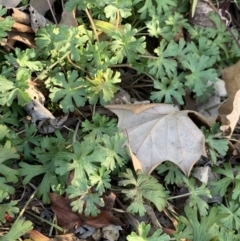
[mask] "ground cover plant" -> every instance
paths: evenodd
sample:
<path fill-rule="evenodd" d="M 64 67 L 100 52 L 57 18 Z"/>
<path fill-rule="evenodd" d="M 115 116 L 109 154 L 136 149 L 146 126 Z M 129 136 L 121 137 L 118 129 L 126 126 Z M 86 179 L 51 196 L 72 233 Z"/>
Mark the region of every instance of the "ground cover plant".
<path fill-rule="evenodd" d="M 106 0 L 32 1 L 3 1 L 0 11 L 1 68 L 0 79 L 0 241 L 21 240 L 124 240 L 133 241 L 176 240 L 215 241 L 240 239 L 240 169 L 238 161 L 239 151 L 240 75 L 239 71 L 240 41 L 238 20 L 240 12 L 240 1 L 161 0 L 128 0 L 110 1 Z M 20 13 L 12 7 L 18 6 L 24 7 Z M 18 14 L 26 18 L 17 18 Z"/>

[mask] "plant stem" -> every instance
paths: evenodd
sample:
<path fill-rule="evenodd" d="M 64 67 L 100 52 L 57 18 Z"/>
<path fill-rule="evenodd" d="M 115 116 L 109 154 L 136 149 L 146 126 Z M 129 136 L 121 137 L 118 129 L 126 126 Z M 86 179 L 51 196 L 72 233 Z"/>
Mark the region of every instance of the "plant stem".
<path fill-rule="evenodd" d="M 37 76 L 39 77 L 37 77 L 32 81 L 35 81 L 39 79 L 51 69 L 54 67 L 61 61 L 68 56 L 69 52 L 66 52 L 63 56 L 51 65 L 48 67 Z"/>
<path fill-rule="evenodd" d="M 14 223 L 17 223 L 22 216 L 26 209 L 26 208 L 34 197 L 37 191 L 37 188 L 32 194 L 28 200 L 27 201 L 23 208 L 20 212 Z"/>
<path fill-rule="evenodd" d="M 64 229 L 55 224 L 52 223 L 47 220 L 44 219 L 32 213 L 27 211 L 26 213 L 27 213 L 32 216 L 40 220 L 41 221 L 46 223 L 62 232 L 64 232 Z"/>
<path fill-rule="evenodd" d="M 151 59 L 155 59 L 153 60 L 158 59 L 158 57 L 147 55 L 139 55 L 139 57 Z"/>
<path fill-rule="evenodd" d="M 85 9 L 85 11 L 92 26 L 93 30 L 94 33 L 97 41 L 99 41 L 98 35 L 96 29 L 92 18 L 88 10 L 89 9 Z"/>
<path fill-rule="evenodd" d="M 191 195 L 191 193 L 185 193 L 187 194 L 183 194 L 172 197 L 168 198 L 168 200 L 171 200 L 179 198 L 186 197 Z"/>

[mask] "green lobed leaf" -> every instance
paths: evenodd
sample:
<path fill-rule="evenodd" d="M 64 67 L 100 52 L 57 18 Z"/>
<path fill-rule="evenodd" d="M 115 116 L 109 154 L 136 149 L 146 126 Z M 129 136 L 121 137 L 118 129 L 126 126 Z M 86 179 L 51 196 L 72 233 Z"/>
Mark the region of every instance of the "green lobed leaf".
<path fill-rule="evenodd" d="M 65 191 L 69 194 L 69 198 L 76 198 L 71 202 L 72 210 L 81 214 L 83 213 L 87 216 L 91 215 L 92 216 L 97 216 L 97 214 L 101 211 L 97 208 L 96 204 L 97 205 L 103 208 L 104 204 L 99 195 L 99 194 L 91 192 L 91 186 L 89 186 L 89 181 L 86 179 L 80 179 L 76 178 L 76 179 L 72 181 L 71 185 Z"/>
<path fill-rule="evenodd" d="M 164 173 L 164 181 L 168 184 L 181 184 L 183 183 L 183 179 L 184 175 L 183 173 L 178 166 L 173 163 L 169 161 L 166 162 L 162 163 L 156 168 L 156 172 L 157 170 L 158 174 L 160 174 Z M 166 171 L 167 173 L 167 174 L 165 173 Z"/>
<path fill-rule="evenodd" d="M 173 103 L 173 100 L 176 100 L 180 105 L 184 104 L 183 98 L 185 95 L 186 94 L 185 91 L 183 84 L 181 81 L 185 75 L 181 74 L 179 76 L 175 75 L 171 78 L 167 78 L 165 77 L 161 78 L 161 82 L 160 80 L 154 80 L 154 88 L 159 90 L 157 91 L 152 91 L 151 94 L 150 99 L 154 101 L 168 103 Z"/>
<path fill-rule="evenodd" d="M 18 181 L 18 177 L 17 177 L 19 173 L 17 169 L 14 169 L 10 168 L 7 164 L 3 163 L 8 160 L 14 159 L 18 159 L 19 157 L 15 148 L 13 147 L 12 146 L 10 141 L 6 141 L 4 145 L 0 145 L 0 173 L 5 177 L 6 177 L 7 182 L 16 182 Z"/>
<path fill-rule="evenodd" d="M 110 136 L 105 134 L 102 136 L 101 141 L 98 145 L 105 155 L 104 161 L 100 164 L 103 166 L 107 168 L 107 170 L 112 170 L 112 171 L 116 168 L 121 167 L 126 163 L 129 158 L 128 156 L 128 152 L 126 147 L 124 147 L 124 143 L 126 142 L 126 138 L 124 134 L 122 133 L 117 132 L 114 136 Z"/>
<path fill-rule="evenodd" d="M 29 69 L 31 72 L 36 71 L 41 71 L 43 68 L 44 67 L 41 61 L 36 61 L 37 55 L 35 50 L 33 49 L 27 49 L 23 51 L 22 51 L 18 48 L 16 48 L 15 51 L 16 56 L 15 58 L 11 52 L 10 54 L 5 56 L 5 57 L 9 64 L 16 65 L 18 66 L 16 67 L 21 67 Z"/>
<path fill-rule="evenodd" d="M 216 77 L 218 76 L 217 72 L 215 69 L 211 68 L 210 69 L 211 65 L 210 57 L 208 56 L 203 55 L 199 57 L 195 54 L 188 54 L 184 60 L 182 62 L 183 67 L 191 72 L 185 76 L 186 80 L 185 85 L 189 87 L 196 95 L 197 97 L 204 96 L 209 92 L 207 84 L 208 80 L 214 82 Z"/>
<path fill-rule="evenodd" d="M 109 68 L 105 69 L 107 70 L 98 70 L 96 74 L 86 80 L 85 85 L 87 89 L 87 99 L 88 97 L 90 103 L 92 104 L 96 104 L 99 100 L 101 105 L 103 105 L 110 101 L 114 96 L 114 94 L 118 91 L 118 87 L 115 85 L 121 81 L 119 72 L 115 72 L 113 76 L 113 71 Z"/>
<path fill-rule="evenodd" d="M 73 152 L 69 151 L 70 150 L 61 151 L 56 155 L 57 159 L 55 163 L 56 167 L 56 173 L 60 175 L 65 175 L 63 174 L 70 172 L 68 171 L 74 170 L 75 172 L 75 177 L 73 178 L 78 178 L 82 180 L 88 178 L 86 177 L 90 175 L 95 172 L 96 172 L 97 168 L 97 163 L 101 163 L 104 159 L 105 155 L 104 156 L 105 153 L 99 149 L 94 141 L 95 140 L 86 140 L 88 141 L 76 142 L 73 145 Z"/>
<path fill-rule="evenodd" d="M 161 229 L 158 229 L 158 230 L 154 232 L 152 236 L 148 237 L 150 230 L 150 225 L 143 222 L 142 221 L 139 225 L 138 230 L 138 234 L 134 232 L 127 236 L 127 240 L 130 241 L 170 241 L 171 239 L 169 235 L 165 234 L 163 234 Z"/>
<path fill-rule="evenodd" d="M 153 78 L 159 79 L 165 76 L 168 76 L 169 78 L 173 77 L 177 67 L 177 63 L 175 59 L 172 59 L 177 56 L 178 50 L 178 44 L 173 41 L 173 40 L 168 43 L 167 41 L 163 40 L 162 40 L 159 47 L 154 50 L 158 57 L 149 60 L 147 65 L 149 70 L 149 73 L 155 77 Z"/>
<path fill-rule="evenodd" d="M 201 127 L 202 132 L 204 133 L 206 144 L 210 152 L 211 158 L 214 164 L 216 163 L 218 155 L 220 155 L 224 156 L 227 154 L 228 146 L 228 142 L 227 140 L 220 137 L 219 136 L 219 135 L 221 132 L 219 123 L 215 123 L 215 124 L 211 126 L 210 130 L 206 129 L 206 127 Z"/>
<path fill-rule="evenodd" d="M 220 220 L 223 226 L 224 227 L 230 230 L 239 230 L 240 226 L 240 211 L 239 204 L 236 203 L 232 201 L 230 201 L 228 207 L 227 207 L 222 204 L 218 206 L 219 213 L 223 215 L 223 216 Z"/>
<path fill-rule="evenodd" d="M 190 195 L 189 198 L 189 204 L 187 204 L 191 207 L 198 209 L 200 215 L 202 216 L 206 216 L 208 213 L 209 206 L 208 206 L 207 202 L 203 200 L 204 197 L 211 198 L 210 190 L 206 187 L 206 184 L 202 183 L 203 184 L 199 187 L 196 187 L 195 182 L 195 180 L 191 178 L 192 179 L 188 179 L 185 177 L 183 177 L 183 181 L 184 181 L 186 185 L 189 190 Z"/>
<path fill-rule="evenodd" d="M 2 39 L 7 36 L 7 31 L 10 31 L 14 23 L 14 21 L 11 17 L 7 16 L 9 17 L 6 17 L 1 20 L 0 21 L 0 42 L 2 42 Z M 2 7 L 2 5 L 0 5 L 0 16 L 3 16 L 5 13 L 6 15 L 7 9 Z"/>
<path fill-rule="evenodd" d="M 35 136 L 37 132 L 37 128 L 35 124 L 31 124 L 30 126 L 26 125 L 25 126 L 25 134 L 23 138 L 18 138 L 13 140 L 12 142 L 15 147 L 19 153 L 23 154 L 23 155 L 25 158 L 25 160 L 33 160 L 33 147 L 35 146 L 39 146 L 42 138 L 40 135 Z"/>
<path fill-rule="evenodd" d="M 192 208 L 188 205 L 186 205 L 184 210 L 187 218 L 185 225 L 186 229 L 187 232 L 185 234 L 185 230 L 181 231 L 180 235 L 176 234 L 175 236 L 180 238 L 185 238 L 193 240 L 202 241 L 210 241 L 219 236 L 219 220 L 221 216 L 215 207 L 211 208 L 208 214 L 208 216 L 202 217 L 201 216 L 200 222 L 198 219 L 197 210 L 196 208 Z M 189 233 L 189 232 L 189 227 L 191 231 L 191 233 Z"/>
<path fill-rule="evenodd" d="M 119 181 L 119 185 L 122 186 L 126 186 L 130 185 L 129 189 L 125 189 L 121 191 L 126 194 L 126 198 L 131 200 L 132 203 L 130 205 L 127 209 L 129 211 L 134 214 L 135 213 L 139 213 L 142 217 L 146 211 L 144 207 L 144 199 L 145 199 L 152 202 L 157 208 L 160 212 L 166 206 L 167 196 L 166 192 L 165 192 L 163 187 L 155 178 L 148 174 L 140 172 L 139 171 L 135 177 L 134 175 L 130 169 L 127 169 L 127 172 L 122 174 L 123 180 Z M 133 188 L 130 187 L 133 186 Z"/>
<path fill-rule="evenodd" d="M 19 213 L 19 208 L 17 206 L 18 201 L 11 201 L 7 203 L 1 203 L 0 201 L 0 223 L 4 223 L 6 222 L 5 217 L 6 213 L 8 213 L 13 219 L 15 216 L 15 214 Z M 1 194 L 5 195 L 4 194 L 2 190 L 0 190 L 0 194 Z"/>
<path fill-rule="evenodd" d="M 110 118 L 104 115 L 102 116 L 98 113 L 96 113 L 96 114 L 92 116 L 92 122 L 86 119 L 83 123 L 82 121 L 82 128 L 83 132 L 88 134 L 88 138 L 90 135 L 94 140 L 94 138 L 102 136 L 104 134 L 110 135 L 114 135 L 117 131 L 118 130 L 116 126 L 116 119 L 112 118 L 111 120 Z"/>
<path fill-rule="evenodd" d="M 123 59 L 126 58 L 128 62 L 129 63 L 133 63 L 140 58 L 138 54 L 144 54 L 145 52 L 146 45 L 145 41 L 145 37 L 141 37 L 137 39 L 135 36 L 137 32 L 137 29 L 132 29 L 132 27 L 130 24 L 126 24 L 124 30 L 119 31 L 119 30 L 113 32 L 111 36 L 113 40 L 110 44 L 111 51 L 114 53 L 117 63 L 122 63 Z"/>
<path fill-rule="evenodd" d="M 110 175 L 111 171 L 106 169 L 105 167 L 100 167 L 97 172 L 90 174 L 89 179 L 92 186 L 96 185 L 96 190 L 101 196 L 105 191 L 105 190 L 111 187 L 110 181 L 111 183 Z"/>
<path fill-rule="evenodd" d="M 139 6 L 138 12 L 140 13 L 140 18 L 142 19 L 146 19 L 147 16 L 151 16 L 153 9 L 155 9 L 156 8 L 158 16 L 159 14 L 160 16 L 163 12 L 167 12 L 171 10 L 172 8 L 172 7 L 176 6 L 176 1 L 172 0 L 164 0 L 160 1 L 156 0 L 144 0 L 146 1 L 140 0 L 134 0 L 133 3 L 133 5 Z M 141 4 L 138 4 L 139 3 Z"/>
<path fill-rule="evenodd" d="M 56 74 L 56 76 L 48 79 L 47 83 L 51 83 L 55 86 L 51 88 L 50 89 L 51 94 L 48 96 L 53 100 L 51 101 L 56 102 L 60 101 L 59 105 L 63 110 L 66 114 L 69 111 L 73 112 L 74 110 L 74 105 L 78 106 L 76 107 L 84 106 L 84 105 L 86 101 L 86 92 L 84 86 L 84 80 L 80 77 L 79 77 L 77 72 L 78 71 L 74 70 L 73 71 L 69 71 L 68 70 L 66 78 L 62 72 Z"/>
<path fill-rule="evenodd" d="M 26 221 L 23 219 L 19 219 L 16 223 L 15 221 L 13 225 L 7 234 L 2 237 L 1 236 L 1 241 L 7 241 L 11 240 L 12 241 L 19 240 L 20 237 L 28 232 L 33 229 L 32 222 L 28 221 Z"/>
<path fill-rule="evenodd" d="M 27 93 L 24 91 L 28 88 L 29 84 L 28 81 L 30 77 L 28 72 L 21 68 L 17 70 L 17 71 L 15 80 L 12 81 L 7 79 L 2 75 L 0 75 L 0 105 L 4 106 L 5 105 L 10 106 L 12 105 L 15 98 L 17 98 L 18 102 L 19 105 L 23 106 L 30 102 L 31 100 Z"/>
<path fill-rule="evenodd" d="M 215 172 L 221 175 L 222 175 L 220 179 L 220 180 L 215 181 L 211 182 L 211 190 L 213 194 L 213 195 L 218 194 L 221 196 L 224 196 L 227 192 L 228 188 L 230 188 L 230 184 L 234 186 L 230 189 L 229 189 L 233 199 L 235 200 L 236 199 L 240 200 L 240 189 L 239 191 L 240 183 L 240 168 L 237 166 L 234 171 L 230 164 L 231 163 L 225 163 L 224 162 L 223 167 L 214 167 L 213 170 Z"/>

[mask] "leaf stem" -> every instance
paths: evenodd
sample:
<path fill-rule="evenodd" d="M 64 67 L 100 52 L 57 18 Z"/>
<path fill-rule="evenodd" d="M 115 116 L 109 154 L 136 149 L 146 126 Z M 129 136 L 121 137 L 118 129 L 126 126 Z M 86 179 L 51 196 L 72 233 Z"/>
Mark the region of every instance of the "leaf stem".
<path fill-rule="evenodd" d="M 55 224 L 52 223 L 47 220 L 40 217 L 28 211 L 25 212 L 34 217 L 35 217 L 35 218 L 40 220 L 41 221 L 46 223 L 62 232 L 64 232 L 64 229 Z"/>
<path fill-rule="evenodd" d="M 65 58 L 66 58 L 69 53 L 70 52 L 66 52 L 63 56 L 51 65 L 48 67 L 37 76 L 33 81 L 35 81 L 39 79 L 51 69 L 54 67 L 61 61 Z"/>
<path fill-rule="evenodd" d="M 158 59 L 158 57 L 146 55 L 139 55 L 139 57 L 151 59 L 155 59 L 153 60 Z"/>
<path fill-rule="evenodd" d="M 68 61 L 76 68 L 79 69 L 84 72 L 86 73 L 88 72 L 84 70 L 84 69 L 73 62 L 70 57 L 70 52 L 67 56 Z"/>
<path fill-rule="evenodd" d="M 168 198 L 168 200 L 171 200 L 179 198 L 186 197 L 191 195 L 191 193 L 185 193 L 187 194 L 183 194 L 172 197 Z"/>
<path fill-rule="evenodd" d="M 90 22 L 92 26 L 93 30 L 94 33 L 97 41 L 99 41 L 98 35 L 96 29 L 92 18 L 87 8 L 86 7 L 85 11 Z"/>

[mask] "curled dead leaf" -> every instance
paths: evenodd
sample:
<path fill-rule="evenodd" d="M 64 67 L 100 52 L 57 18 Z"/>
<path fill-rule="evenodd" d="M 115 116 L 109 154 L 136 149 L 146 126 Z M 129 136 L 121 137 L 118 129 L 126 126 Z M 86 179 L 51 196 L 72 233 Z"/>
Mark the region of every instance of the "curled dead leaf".
<path fill-rule="evenodd" d="M 240 60 L 239 62 L 234 65 L 233 65 L 222 70 L 222 77 L 225 82 L 228 96 L 228 99 L 222 103 L 218 110 L 220 119 L 222 124 L 221 128 L 225 133 L 226 137 L 231 137 L 232 134 L 237 123 L 239 119 L 240 111 Z"/>
<path fill-rule="evenodd" d="M 100 213 L 95 217 L 90 216 L 86 217 L 85 215 L 77 213 L 78 212 L 73 212 L 69 202 L 71 202 L 67 197 L 63 197 L 57 194 L 51 193 L 50 192 L 49 196 L 51 203 L 51 207 L 55 214 L 56 214 L 57 218 L 58 225 L 62 227 L 63 229 L 68 230 L 74 229 L 83 225 L 87 225 L 91 226 L 95 228 L 101 228 L 110 224 L 123 226 L 121 225 L 123 225 L 120 221 L 120 220 L 113 216 L 110 212 L 112 208 L 115 201 L 115 196 L 114 194 L 110 194 L 110 195 L 103 198 L 105 202 L 106 206 L 106 207 L 100 209 Z"/>

